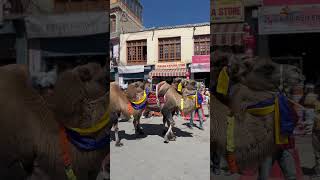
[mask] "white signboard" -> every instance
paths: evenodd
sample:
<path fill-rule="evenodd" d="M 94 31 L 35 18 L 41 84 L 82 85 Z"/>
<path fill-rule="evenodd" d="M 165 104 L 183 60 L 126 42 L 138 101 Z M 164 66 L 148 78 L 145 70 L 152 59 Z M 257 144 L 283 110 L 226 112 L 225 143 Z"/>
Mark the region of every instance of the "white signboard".
<path fill-rule="evenodd" d="M 259 34 L 278 34 L 297 33 L 320 32 L 320 4 L 311 4 L 307 5 L 300 5 L 278 6 L 265 6 L 259 9 Z"/>
<path fill-rule="evenodd" d="M 118 66 L 118 73 L 120 74 L 124 74 L 139 73 L 144 72 L 144 65 L 138 65 L 134 66 Z"/>
<path fill-rule="evenodd" d="M 36 16 L 30 16 L 26 18 L 26 24 L 27 34 L 29 38 L 42 38 L 65 37 L 70 37 L 77 36 L 92 35 L 104 33 L 109 33 L 109 15 L 105 12 L 82 12 L 80 13 L 69 13 L 53 15 L 49 15 L 45 16 L 46 15 Z"/>

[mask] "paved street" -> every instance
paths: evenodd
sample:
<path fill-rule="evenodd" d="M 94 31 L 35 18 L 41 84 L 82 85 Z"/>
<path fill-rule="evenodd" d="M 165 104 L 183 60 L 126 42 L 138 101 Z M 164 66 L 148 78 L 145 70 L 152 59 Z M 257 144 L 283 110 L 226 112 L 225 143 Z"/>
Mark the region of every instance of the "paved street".
<path fill-rule="evenodd" d="M 158 117 L 152 117 L 154 118 L 142 119 L 141 122 L 146 135 L 139 139 L 135 139 L 132 121 L 119 123 L 121 141 L 125 145 L 121 147 L 115 147 L 114 140 L 111 144 L 111 179 L 114 180 L 193 180 L 197 179 L 202 180 L 210 179 L 210 148 L 209 144 L 210 140 L 209 121 L 208 117 L 204 126 L 205 130 L 203 131 L 196 128 L 190 129 L 185 125 L 187 121 L 181 119 L 176 117 L 176 125 L 177 129 L 174 130 L 177 136 L 176 141 L 172 141 L 168 144 L 163 143 L 162 130 L 162 118 Z"/>
<path fill-rule="evenodd" d="M 302 169 L 304 173 L 304 179 L 302 180 L 320 180 L 320 178 L 312 178 L 309 176 L 311 173 L 310 171 L 314 164 L 314 158 L 311 141 L 311 137 L 309 136 L 305 136 L 303 137 L 296 137 L 296 144 L 298 148 Z M 236 175 L 229 176 L 223 175 L 217 176 L 213 175 L 212 170 L 211 173 L 211 180 L 238 180 L 240 176 Z M 223 167 L 225 167 L 225 163 L 223 163 Z"/>

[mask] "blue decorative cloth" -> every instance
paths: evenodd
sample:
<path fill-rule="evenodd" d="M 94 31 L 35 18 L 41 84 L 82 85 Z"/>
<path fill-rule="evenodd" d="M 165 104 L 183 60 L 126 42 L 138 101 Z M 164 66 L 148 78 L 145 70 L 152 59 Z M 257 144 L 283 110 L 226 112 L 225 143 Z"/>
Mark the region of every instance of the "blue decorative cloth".
<path fill-rule="evenodd" d="M 203 102 L 203 95 L 202 97 L 201 93 L 197 92 L 197 95 L 198 99 L 197 97 L 198 103 L 200 106 Z"/>
<path fill-rule="evenodd" d="M 280 115 L 280 119 L 281 117 L 280 124 L 280 131 L 282 135 L 292 135 L 295 127 L 295 122 L 296 122 L 293 116 L 292 115 L 294 110 L 290 105 L 288 100 L 287 97 L 281 94 L 278 96 Z"/>
<path fill-rule="evenodd" d="M 106 132 L 105 136 L 97 140 L 91 137 L 87 136 L 82 136 L 78 133 L 74 131 L 69 129 L 65 129 L 65 131 L 70 142 L 78 148 L 85 151 L 93 151 L 104 148 L 110 144 L 110 137 Z"/>
<path fill-rule="evenodd" d="M 280 116 L 280 134 L 283 135 L 292 135 L 296 124 L 296 120 L 295 111 L 291 106 L 289 102 L 287 97 L 281 93 L 280 93 L 276 96 L 278 97 L 278 101 Z M 271 98 L 260 102 L 254 105 L 251 105 L 246 108 L 248 109 L 262 108 L 266 107 L 271 106 L 275 104 L 275 98 Z"/>

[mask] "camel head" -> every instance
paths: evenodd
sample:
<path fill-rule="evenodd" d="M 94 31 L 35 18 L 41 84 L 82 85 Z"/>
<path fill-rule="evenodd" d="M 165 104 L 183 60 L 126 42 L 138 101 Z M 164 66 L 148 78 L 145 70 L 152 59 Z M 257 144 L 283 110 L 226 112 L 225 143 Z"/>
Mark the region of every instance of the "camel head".
<path fill-rule="evenodd" d="M 99 65 L 95 63 L 88 63 L 88 64 L 75 67 L 75 68 L 61 73 L 58 77 L 57 81 L 55 85 L 53 99 L 53 106 L 57 120 L 68 126 L 72 127 L 81 128 L 85 128 L 90 127 L 98 122 L 106 111 L 109 101 L 109 97 L 108 93 L 109 89 L 109 83 L 107 83 L 107 75 L 106 70 Z"/>
<path fill-rule="evenodd" d="M 275 91 L 279 90 L 280 84 L 285 88 L 289 88 L 304 81 L 304 77 L 300 69 L 295 66 L 291 65 L 281 65 L 272 61 L 271 59 L 267 58 L 257 58 L 249 62 L 244 62 L 245 65 L 242 66 L 240 72 L 242 72 L 241 82 L 245 85 L 252 89 L 257 90 L 262 90 Z"/>
<path fill-rule="evenodd" d="M 141 81 L 139 81 L 129 84 L 127 90 L 126 89 L 127 95 L 130 101 L 137 101 L 141 99 L 143 97 L 145 88 L 145 83 Z"/>
<path fill-rule="evenodd" d="M 182 85 L 183 89 L 182 90 L 182 95 L 185 96 L 193 94 L 195 94 L 197 90 L 197 82 L 194 80 L 183 80 Z"/>

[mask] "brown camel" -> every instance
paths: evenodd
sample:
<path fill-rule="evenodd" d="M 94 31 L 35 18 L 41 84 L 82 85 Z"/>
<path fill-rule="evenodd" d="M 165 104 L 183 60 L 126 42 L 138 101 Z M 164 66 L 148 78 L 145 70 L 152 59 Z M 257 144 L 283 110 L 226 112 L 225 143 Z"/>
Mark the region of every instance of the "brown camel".
<path fill-rule="evenodd" d="M 120 139 L 118 134 L 119 130 L 118 125 L 118 118 L 119 118 L 121 114 L 125 116 L 127 118 L 125 119 L 129 119 L 133 116 L 137 116 L 139 112 L 135 110 L 134 109 L 131 105 L 131 102 L 139 100 L 143 96 L 144 90 L 140 88 L 140 84 L 132 84 L 128 85 L 128 87 L 127 91 L 124 91 L 120 88 L 118 84 L 114 82 L 110 84 L 110 118 L 113 125 L 114 131 L 115 129 L 116 146 L 121 146 L 124 144 L 120 142 Z M 134 124 L 136 124 L 135 122 L 134 120 Z"/>
<path fill-rule="evenodd" d="M 293 66 L 289 65 L 280 65 L 273 62 L 269 59 L 256 58 L 256 60 L 240 61 L 234 64 L 230 63 L 231 59 L 227 59 L 229 66 L 229 75 L 234 84 L 229 87 L 233 90 L 230 95 L 226 97 L 220 98 L 213 92 L 211 103 L 211 148 L 221 154 L 226 154 L 226 143 L 227 115 L 234 114 L 236 119 L 234 132 L 235 146 L 235 154 L 238 166 L 242 169 L 260 162 L 262 159 L 276 151 L 276 148 L 274 140 L 274 128 L 273 113 L 266 116 L 254 116 L 245 111 L 245 107 L 273 97 L 279 91 L 279 87 L 285 89 L 303 81 L 303 77 L 300 70 Z M 213 78 L 217 78 L 218 72 L 213 72 Z"/>
<path fill-rule="evenodd" d="M 163 125 L 164 129 L 166 129 L 165 125 L 167 124 L 169 128 L 168 129 L 165 134 L 164 138 L 164 142 L 168 144 L 169 140 L 173 140 L 173 142 L 176 138 L 176 137 L 173 132 L 174 125 L 175 125 L 174 121 L 173 116 L 176 111 L 180 111 L 185 114 L 189 114 L 190 113 L 196 109 L 195 104 L 195 99 L 190 95 L 194 95 L 196 92 L 195 90 L 196 82 L 192 80 L 184 81 L 186 89 L 184 87 L 182 95 L 178 93 L 175 87 L 165 82 L 160 82 L 158 86 L 159 86 L 159 96 L 164 96 L 165 100 L 165 102 L 162 108 L 161 107 L 161 112 L 163 115 Z"/>
<path fill-rule="evenodd" d="M 2 129 L 0 133 L 0 143 L 2 145 L 0 156 L 0 179 L 30 179 L 37 180 L 50 179 L 57 180 L 55 179 L 67 180 L 64 162 L 64 154 L 71 159 L 72 168 L 78 180 L 95 180 L 101 167 L 101 163 L 104 158 L 109 152 L 108 144 L 96 150 L 89 150 L 85 151 L 72 143 L 63 136 L 68 135 L 64 130 L 67 128 L 88 128 L 98 123 L 107 110 L 108 100 L 107 89 L 108 91 L 107 83 L 105 77 L 106 72 L 98 64 L 87 64 L 62 73 L 57 80 L 50 108 L 48 104 L 32 86 L 31 79 L 26 66 L 22 65 L 11 65 L 0 67 L 0 95 L 2 100 L 0 103 L 0 112 L 1 116 L 0 125 Z M 103 128 L 90 136 L 96 139 L 104 137 L 108 127 L 103 126 Z M 67 147 L 69 150 L 62 148 Z"/>

